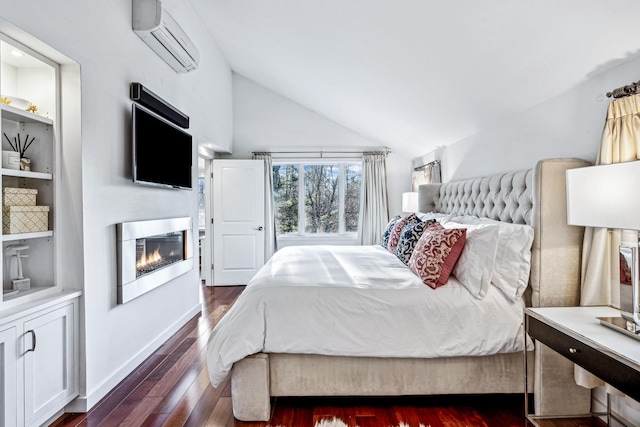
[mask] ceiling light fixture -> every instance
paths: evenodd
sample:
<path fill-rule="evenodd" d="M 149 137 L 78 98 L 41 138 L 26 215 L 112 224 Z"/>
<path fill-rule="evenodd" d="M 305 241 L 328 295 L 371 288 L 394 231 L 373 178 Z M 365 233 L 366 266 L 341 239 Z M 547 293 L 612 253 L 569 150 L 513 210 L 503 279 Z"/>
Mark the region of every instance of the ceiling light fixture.
<path fill-rule="evenodd" d="M 23 53 L 17 50 L 12 50 L 11 53 L 14 56 L 19 57 L 23 57 L 24 55 Z"/>

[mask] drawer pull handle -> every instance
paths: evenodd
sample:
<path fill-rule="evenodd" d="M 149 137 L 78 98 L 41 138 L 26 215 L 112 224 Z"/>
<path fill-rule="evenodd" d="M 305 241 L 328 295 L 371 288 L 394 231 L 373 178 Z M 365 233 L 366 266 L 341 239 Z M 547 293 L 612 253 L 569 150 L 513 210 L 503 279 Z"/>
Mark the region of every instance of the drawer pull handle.
<path fill-rule="evenodd" d="M 579 350 L 575 348 L 569 348 L 569 353 L 574 354 L 575 354 L 579 352 Z"/>
<path fill-rule="evenodd" d="M 35 351 L 36 347 L 36 335 L 34 330 L 28 330 L 27 333 L 30 333 L 32 336 L 32 348 L 25 351 L 27 352 L 25 353 Z"/>

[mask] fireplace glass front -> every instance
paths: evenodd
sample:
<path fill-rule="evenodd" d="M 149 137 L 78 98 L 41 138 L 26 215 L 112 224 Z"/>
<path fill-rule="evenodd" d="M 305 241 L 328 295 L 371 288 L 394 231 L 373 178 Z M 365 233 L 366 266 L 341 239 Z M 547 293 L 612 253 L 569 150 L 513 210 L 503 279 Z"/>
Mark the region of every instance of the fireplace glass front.
<path fill-rule="evenodd" d="M 149 273 L 151 273 L 177 262 L 185 260 L 185 231 L 174 232 L 145 237 L 136 239 L 136 277 L 140 277 Z"/>

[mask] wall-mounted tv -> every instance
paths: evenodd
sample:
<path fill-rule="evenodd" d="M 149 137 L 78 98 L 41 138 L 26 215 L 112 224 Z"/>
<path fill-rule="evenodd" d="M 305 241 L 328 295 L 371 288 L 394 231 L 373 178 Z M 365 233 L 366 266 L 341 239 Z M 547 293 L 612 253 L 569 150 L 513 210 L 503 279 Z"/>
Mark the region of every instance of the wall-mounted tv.
<path fill-rule="evenodd" d="M 177 126 L 148 110 L 136 104 L 133 104 L 132 125 L 133 167 L 133 179 L 135 183 L 171 188 L 184 189 L 192 189 L 192 161 L 193 155 L 192 136 Z"/>

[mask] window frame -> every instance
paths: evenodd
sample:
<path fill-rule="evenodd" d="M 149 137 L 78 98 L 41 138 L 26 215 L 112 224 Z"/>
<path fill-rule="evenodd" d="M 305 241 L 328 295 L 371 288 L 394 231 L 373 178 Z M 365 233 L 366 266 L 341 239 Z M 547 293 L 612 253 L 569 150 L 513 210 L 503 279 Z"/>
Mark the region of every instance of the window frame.
<path fill-rule="evenodd" d="M 345 210 L 346 185 L 345 174 L 347 164 L 357 164 L 362 168 L 362 159 L 338 159 L 325 158 L 321 159 L 273 159 L 272 166 L 295 165 L 298 169 L 298 233 L 276 233 L 277 239 L 291 240 L 298 239 L 346 239 L 353 240 L 357 235 L 357 231 L 350 232 L 346 231 Z M 339 169 L 338 176 L 338 233 L 306 233 L 306 216 L 305 191 L 305 174 L 304 170 L 305 166 L 313 166 L 316 165 L 338 165 Z"/>

